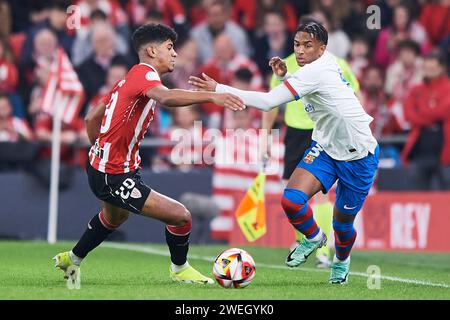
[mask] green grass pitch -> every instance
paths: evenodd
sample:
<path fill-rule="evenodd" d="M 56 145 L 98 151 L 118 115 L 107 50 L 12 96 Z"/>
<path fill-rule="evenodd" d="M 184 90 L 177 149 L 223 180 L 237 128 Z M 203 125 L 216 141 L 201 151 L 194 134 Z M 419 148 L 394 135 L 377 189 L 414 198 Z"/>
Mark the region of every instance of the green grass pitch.
<path fill-rule="evenodd" d="M 170 279 L 168 273 L 169 264 L 168 251 L 165 245 L 143 244 L 106 243 L 92 252 L 82 265 L 81 272 L 81 290 L 68 290 L 61 271 L 54 269 L 52 258 L 56 253 L 69 250 L 73 246 L 74 242 L 63 242 L 53 245 L 42 242 L 14 241 L 0 241 L 0 299 L 131 299 L 204 300 L 208 299 L 227 300 L 243 300 L 344 299 L 450 299 L 450 254 L 366 252 L 356 251 L 352 253 L 351 273 L 348 284 L 344 286 L 333 286 L 328 284 L 329 270 L 324 271 L 313 268 L 314 259 L 310 259 L 305 265 L 295 269 L 290 269 L 284 266 L 284 260 L 287 253 L 286 249 L 276 248 L 244 247 L 256 260 L 256 276 L 250 286 L 244 289 L 223 289 L 217 284 L 209 286 L 173 283 Z M 208 246 L 190 245 L 190 263 L 202 272 L 211 276 L 213 258 L 228 246 Z M 381 271 L 380 289 L 368 289 L 367 268 L 371 265 L 377 265 Z"/>

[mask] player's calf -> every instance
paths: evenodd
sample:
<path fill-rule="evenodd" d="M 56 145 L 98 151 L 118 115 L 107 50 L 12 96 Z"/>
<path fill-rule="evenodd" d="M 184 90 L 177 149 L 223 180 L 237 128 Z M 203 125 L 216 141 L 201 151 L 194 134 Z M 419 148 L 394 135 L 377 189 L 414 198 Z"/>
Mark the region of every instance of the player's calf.
<path fill-rule="evenodd" d="M 341 261 L 346 260 L 349 256 L 357 236 L 357 233 L 353 225 L 353 221 L 349 222 L 340 222 L 333 218 L 333 227 L 335 235 L 335 243 L 336 257 Z"/>
<path fill-rule="evenodd" d="M 312 210 L 308 204 L 308 196 L 303 192 L 299 190 L 286 188 L 284 192 L 281 203 L 286 215 L 293 227 L 306 236 L 307 239 L 311 239 L 315 237 L 320 231 L 320 229 L 317 225 L 314 219 Z"/>
<path fill-rule="evenodd" d="M 305 262 L 306 260 L 312 252 L 326 244 L 327 239 L 324 233 L 320 229 L 315 222 L 311 208 L 307 205 L 308 198 L 306 194 L 298 189 L 285 189 L 281 204 L 290 222 L 294 227 L 298 231 L 305 235 L 306 238 L 294 249 L 291 251 L 286 259 L 286 264 L 291 267 L 295 267 Z"/>

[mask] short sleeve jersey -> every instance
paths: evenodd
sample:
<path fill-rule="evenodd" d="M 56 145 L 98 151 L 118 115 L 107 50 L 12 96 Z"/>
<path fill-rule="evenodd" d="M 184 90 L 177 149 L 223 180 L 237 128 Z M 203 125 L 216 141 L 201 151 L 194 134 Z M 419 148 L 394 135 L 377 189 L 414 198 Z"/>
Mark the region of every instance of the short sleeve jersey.
<path fill-rule="evenodd" d="M 315 124 L 312 139 L 318 142 L 332 159 L 346 161 L 359 159 L 365 156 L 370 152 L 374 154 L 377 143 L 368 125 L 374 119 L 366 113 L 348 82 L 343 76 L 342 71 L 335 58 L 330 52 L 326 51 L 320 58 L 301 68 L 285 81 L 284 83 L 294 96 L 296 100 L 302 99 L 306 111 Z"/>
<path fill-rule="evenodd" d="M 141 63 L 132 67 L 125 77 L 115 85 L 111 91 L 100 100 L 106 104 L 99 136 L 89 152 L 89 159 L 93 168 L 101 172 L 112 174 L 120 174 L 129 172 L 138 169 L 141 161 L 139 154 L 139 145 L 145 134 L 150 123 L 153 119 L 156 102 L 145 95 L 152 88 L 161 84 L 160 78 L 157 72 L 151 65 Z"/>

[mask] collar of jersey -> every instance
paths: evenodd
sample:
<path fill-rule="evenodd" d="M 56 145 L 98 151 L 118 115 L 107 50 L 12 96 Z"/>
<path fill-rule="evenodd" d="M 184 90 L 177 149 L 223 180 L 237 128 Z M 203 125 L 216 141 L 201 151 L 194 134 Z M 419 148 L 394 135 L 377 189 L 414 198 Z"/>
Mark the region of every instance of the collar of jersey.
<path fill-rule="evenodd" d="M 141 65 L 145 65 L 153 69 L 158 75 L 159 77 L 159 74 L 155 68 L 151 65 L 146 63 L 140 62 L 142 63 L 138 63 Z"/>

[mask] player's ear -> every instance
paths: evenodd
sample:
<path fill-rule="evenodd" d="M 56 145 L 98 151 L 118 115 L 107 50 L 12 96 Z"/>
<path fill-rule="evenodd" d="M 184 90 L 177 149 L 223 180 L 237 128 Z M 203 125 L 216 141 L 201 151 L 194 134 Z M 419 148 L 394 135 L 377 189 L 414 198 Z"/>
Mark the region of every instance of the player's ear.
<path fill-rule="evenodd" d="M 156 56 L 156 47 L 152 45 L 148 45 L 145 50 L 146 50 L 147 54 L 152 58 L 155 58 Z"/>
<path fill-rule="evenodd" d="M 325 52 L 326 48 L 326 45 L 325 44 L 321 44 L 319 48 L 320 50 L 320 55 L 321 55 Z"/>

